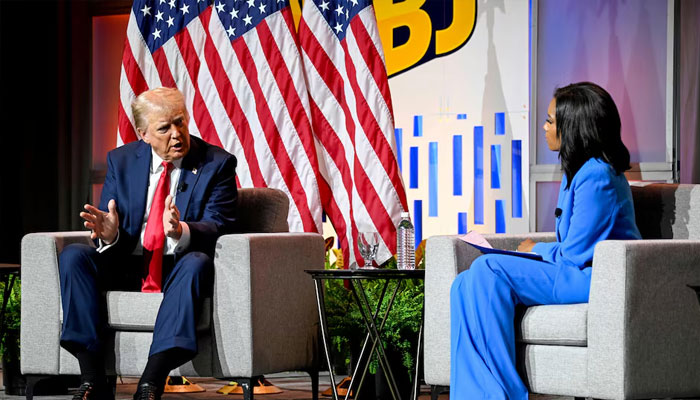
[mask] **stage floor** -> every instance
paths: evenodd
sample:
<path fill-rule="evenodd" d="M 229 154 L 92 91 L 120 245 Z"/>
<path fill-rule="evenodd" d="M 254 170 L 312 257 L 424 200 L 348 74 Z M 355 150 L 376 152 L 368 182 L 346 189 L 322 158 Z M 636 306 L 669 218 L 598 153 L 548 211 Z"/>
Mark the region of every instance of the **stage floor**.
<path fill-rule="evenodd" d="M 260 395 L 254 398 L 262 400 L 277 400 L 281 399 L 290 400 L 304 400 L 311 399 L 310 379 L 306 374 L 299 372 L 289 372 L 265 376 L 269 381 L 284 391 L 280 394 Z M 207 391 L 199 393 L 176 394 L 168 393 L 162 397 L 167 400 L 199 400 L 210 399 L 229 400 L 242 399 L 243 395 L 223 395 L 215 392 L 228 382 L 209 378 L 193 378 L 190 380 L 203 387 Z M 117 384 L 117 400 L 131 399 L 136 387 L 137 379 L 133 378 L 123 378 L 123 383 Z M 533 395 L 530 400 L 574 400 L 570 397 L 549 396 Z M 58 396 L 37 396 L 35 400 L 69 400 L 73 396 L 69 394 Z M 320 390 L 322 391 L 328 388 L 330 384 L 327 371 L 320 376 Z M 429 386 L 423 386 L 421 391 L 420 400 L 430 400 Z M 24 399 L 24 396 L 14 396 L 6 395 L 4 391 L 0 391 L 0 399 L 17 400 Z M 442 394 L 439 399 L 444 400 L 449 399 L 448 394 Z M 323 399 L 330 399 L 330 397 L 319 397 Z"/>

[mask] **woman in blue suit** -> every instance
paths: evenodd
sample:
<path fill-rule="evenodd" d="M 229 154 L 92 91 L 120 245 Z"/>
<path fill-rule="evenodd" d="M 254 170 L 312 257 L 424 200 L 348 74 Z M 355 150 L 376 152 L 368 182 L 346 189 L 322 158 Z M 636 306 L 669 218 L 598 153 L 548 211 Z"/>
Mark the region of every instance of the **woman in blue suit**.
<path fill-rule="evenodd" d="M 630 188 L 623 172 L 629 168 L 629 152 L 621 140 L 619 112 L 610 95 L 597 84 L 582 82 L 557 89 L 549 105 L 547 119 L 544 126 L 546 141 L 551 151 L 558 151 L 564 175 L 560 187 L 556 216 L 556 242 L 536 243 L 529 239 L 519 244 L 518 251 L 532 251 L 542 256 L 542 261 L 504 255 L 484 255 L 476 259 L 468 270 L 458 275 L 451 288 L 451 399 L 528 399 L 527 389 L 516 371 L 515 354 L 514 311 L 517 304 L 532 305 L 583 303 L 588 301 L 594 247 L 597 242 L 608 239 L 640 239 L 636 224 Z"/>

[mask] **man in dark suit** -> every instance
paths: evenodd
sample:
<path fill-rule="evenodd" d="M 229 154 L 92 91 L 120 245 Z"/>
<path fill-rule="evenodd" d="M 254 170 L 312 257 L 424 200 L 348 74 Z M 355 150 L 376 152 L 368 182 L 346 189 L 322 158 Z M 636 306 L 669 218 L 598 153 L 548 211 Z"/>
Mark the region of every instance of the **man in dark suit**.
<path fill-rule="evenodd" d="M 99 207 L 87 204 L 81 215 L 97 246 L 73 245 L 66 247 L 59 257 L 63 317 L 62 346 L 77 357 L 80 365 L 82 384 L 74 399 L 113 399 L 113 393 L 106 380 L 104 366 L 104 338 L 107 331 L 104 291 L 108 289 L 135 290 L 146 292 L 163 292 L 163 298 L 155 324 L 153 339 L 147 364 L 138 386 L 134 399 L 160 399 L 167 373 L 192 358 L 197 352 L 195 327 L 202 298 L 211 294 L 213 283 L 213 256 L 216 238 L 233 230 L 237 193 L 235 179 L 236 160 L 234 156 L 195 137 L 190 137 L 188 129 L 189 118 L 183 95 L 176 89 L 159 88 L 142 93 L 131 104 L 137 130 L 142 139 L 117 148 L 108 154 L 108 167 Z"/>

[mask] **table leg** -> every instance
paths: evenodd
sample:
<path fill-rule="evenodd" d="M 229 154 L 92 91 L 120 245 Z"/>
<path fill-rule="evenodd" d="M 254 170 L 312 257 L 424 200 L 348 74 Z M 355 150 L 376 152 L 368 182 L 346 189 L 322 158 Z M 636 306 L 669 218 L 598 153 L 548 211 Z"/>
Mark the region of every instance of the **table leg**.
<path fill-rule="evenodd" d="M 329 343 L 330 341 L 328 332 L 323 291 L 323 283 L 322 279 L 314 279 L 315 283 L 316 295 L 318 309 L 321 328 L 321 334 L 325 355 L 329 370 L 329 374 L 332 390 L 334 400 L 339 400 L 332 364 L 330 357 L 330 350 Z"/>
<path fill-rule="evenodd" d="M 412 388 L 411 400 L 417 400 L 420 385 L 419 382 L 419 373 L 420 357 L 422 349 L 423 339 L 422 337 L 424 328 L 424 319 L 425 301 L 423 301 L 423 305 L 421 309 L 421 321 L 418 338 L 417 349 L 415 361 L 414 384 Z"/>
<path fill-rule="evenodd" d="M 360 307 L 358 307 L 368 330 L 371 334 L 374 341 L 378 343 L 377 349 L 378 353 L 378 358 L 381 365 L 389 382 L 389 388 L 393 399 L 401 400 L 401 398 L 389 363 L 382 345 L 380 336 L 374 320 L 370 318 L 370 317 L 365 310 L 371 310 L 371 306 L 366 296 L 362 283 L 358 280 L 359 291 L 352 286 L 354 295 Z"/>
<path fill-rule="evenodd" d="M 364 355 L 369 342 L 372 337 L 369 329 L 363 343 L 358 362 L 351 378 L 350 388 L 352 388 L 360 367 L 362 367 L 362 372 L 356 395 L 356 397 L 359 396 L 359 393 L 365 379 L 371 357 L 375 352 L 377 341 L 372 339 L 372 344 L 367 361 L 364 361 Z M 378 331 L 382 331 L 387 320 L 388 315 L 401 284 L 399 280 L 394 290 L 384 313 L 380 321 Z M 385 282 L 380 296 L 378 300 L 375 313 L 372 320 L 376 321 L 380 311 L 389 284 L 389 280 L 385 280 Z M 345 400 L 349 400 L 349 394 L 347 394 Z M 357 289 L 353 286 L 352 286 L 352 291 Z M 361 307 L 360 303 L 358 303 L 358 307 Z M 351 280 L 351 285 L 354 285 L 352 282 Z"/>
<path fill-rule="evenodd" d="M 373 346 L 368 359 L 369 360 L 365 361 L 366 350 L 371 336 L 368 331 L 363 342 L 362 347 L 356 363 L 355 368 L 352 374 L 348 392 L 346 393 L 345 400 L 349 400 L 351 391 L 353 390 L 360 368 L 363 369 L 360 379 L 354 394 L 356 398 L 357 398 L 363 385 L 371 356 L 374 350 Z M 385 281 L 373 318 L 376 319 L 381 309 L 381 306 L 388 287 L 388 281 Z M 350 284 L 353 290 L 355 290 L 354 285 L 351 279 Z"/>

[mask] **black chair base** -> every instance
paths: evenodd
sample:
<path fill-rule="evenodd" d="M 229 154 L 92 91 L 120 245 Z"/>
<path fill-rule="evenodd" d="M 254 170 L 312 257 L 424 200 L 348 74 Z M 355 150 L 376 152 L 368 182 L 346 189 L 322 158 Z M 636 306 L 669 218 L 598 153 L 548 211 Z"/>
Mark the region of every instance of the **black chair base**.
<path fill-rule="evenodd" d="M 262 376 L 256 376 L 254 377 L 247 377 L 243 378 L 239 377 L 233 378 L 226 378 L 226 380 L 234 381 L 238 383 L 243 390 L 243 400 L 254 400 L 254 390 L 255 382 L 263 378 Z M 308 370 L 303 372 L 308 373 L 311 379 L 312 393 L 312 400 L 318 400 L 318 396 L 319 392 L 318 388 L 319 386 L 319 370 Z"/>
<path fill-rule="evenodd" d="M 439 395 L 442 393 L 450 391 L 449 390 L 449 386 L 433 385 L 430 386 L 431 390 L 431 400 L 437 400 Z"/>

